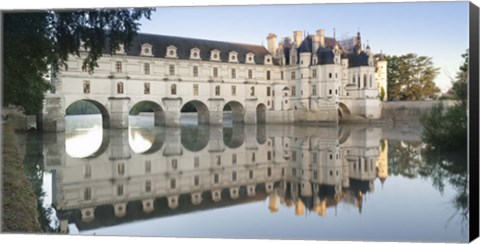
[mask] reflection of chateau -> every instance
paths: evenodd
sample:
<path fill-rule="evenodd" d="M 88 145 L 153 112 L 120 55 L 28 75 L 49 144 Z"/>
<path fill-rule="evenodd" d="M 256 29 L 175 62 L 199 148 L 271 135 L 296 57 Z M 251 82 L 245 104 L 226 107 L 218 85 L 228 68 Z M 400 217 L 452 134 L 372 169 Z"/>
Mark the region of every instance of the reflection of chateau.
<path fill-rule="evenodd" d="M 54 170 L 54 203 L 64 232 L 68 222 L 74 222 L 80 230 L 140 219 L 165 216 L 268 199 L 270 212 L 278 212 L 280 204 L 294 208 L 293 212 L 300 216 L 312 210 L 322 216 L 326 216 L 328 207 L 335 206 L 342 201 L 355 206 L 361 211 L 365 192 L 373 192 L 373 181 L 378 177 L 384 180 L 388 174 L 386 148 L 381 153 L 381 129 L 354 129 L 343 127 L 308 128 L 273 126 L 235 126 L 231 128 L 200 126 L 198 127 L 135 129 L 119 131 L 110 134 L 108 130 L 103 131 L 103 142 L 98 151 L 86 158 L 73 158 L 67 155 L 64 148 L 58 146 L 65 142 L 65 134 L 47 135 L 44 151 L 47 169 Z M 141 153 L 132 152 L 129 142 L 129 134 L 137 139 L 142 138 L 151 142 L 152 146 Z"/>

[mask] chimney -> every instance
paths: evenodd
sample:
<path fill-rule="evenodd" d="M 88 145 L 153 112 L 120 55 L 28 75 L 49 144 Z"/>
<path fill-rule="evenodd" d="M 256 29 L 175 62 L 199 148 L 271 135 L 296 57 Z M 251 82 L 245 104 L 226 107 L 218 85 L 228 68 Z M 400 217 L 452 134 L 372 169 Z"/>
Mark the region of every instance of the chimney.
<path fill-rule="evenodd" d="M 325 42 L 324 29 L 320 29 L 318 30 L 317 31 L 316 35 L 318 38 L 320 43 L 320 47 L 325 47 Z"/>
<path fill-rule="evenodd" d="M 276 45 L 277 40 L 277 36 L 275 34 L 271 33 L 269 33 L 267 37 L 267 42 L 268 46 L 267 48 L 271 55 L 275 56 L 276 51 L 277 47 Z"/>
<path fill-rule="evenodd" d="M 316 53 L 319 47 L 320 43 L 320 39 L 318 35 L 314 35 L 313 37 L 312 48 L 313 53 Z"/>
<path fill-rule="evenodd" d="M 299 47 L 302 41 L 302 32 L 300 31 L 294 31 L 294 42 L 297 48 Z"/>

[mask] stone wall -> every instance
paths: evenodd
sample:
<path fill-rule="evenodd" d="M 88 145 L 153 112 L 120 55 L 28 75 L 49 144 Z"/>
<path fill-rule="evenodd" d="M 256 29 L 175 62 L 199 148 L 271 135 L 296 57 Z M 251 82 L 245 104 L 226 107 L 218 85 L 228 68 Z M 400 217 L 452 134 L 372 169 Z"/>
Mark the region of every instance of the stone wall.
<path fill-rule="evenodd" d="M 409 101 L 387 102 L 382 102 L 382 117 L 381 122 L 389 122 L 415 124 L 419 124 L 421 116 L 426 112 L 434 105 L 439 103 L 443 103 L 445 107 L 449 107 L 454 105 L 457 101 L 447 100 L 440 101 Z"/>

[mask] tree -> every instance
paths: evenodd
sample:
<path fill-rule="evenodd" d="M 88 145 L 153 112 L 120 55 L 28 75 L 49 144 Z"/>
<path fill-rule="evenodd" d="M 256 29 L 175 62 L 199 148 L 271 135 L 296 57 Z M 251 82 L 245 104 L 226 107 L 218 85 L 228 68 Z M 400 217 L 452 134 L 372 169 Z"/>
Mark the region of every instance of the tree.
<path fill-rule="evenodd" d="M 411 53 L 406 55 L 396 56 L 387 56 L 386 58 L 388 62 L 387 75 L 388 97 L 392 99 L 405 100 L 419 100 L 427 98 L 436 98 L 436 93 L 441 90 L 435 85 L 434 81 L 439 72 L 439 69 L 434 67 L 430 57 L 423 56 L 419 56 L 416 54 Z"/>
<path fill-rule="evenodd" d="M 467 105 L 468 93 L 468 65 L 469 59 L 468 48 L 465 53 L 461 55 L 464 60 L 457 73 L 455 81 L 453 81 L 452 85 L 452 89 L 451 89 L 454 95 L 454 98 L 460 101 L 463 108 L 466 109 Z"/>
<path fill-rule="evenodd" d="M 150 19 L 150 15 L 153 9 L 93 9 L 95 10 L 61 11 L 47 11 L 24 13 L 4 13 L 4 59 L 5 65 L 3 106 L 16 105 L 24 108 L 27 114 L 41 112 L 44 94 L 50 87 L 47 80 L 61 66 L 66 66 L 66 62 L 71 54 L 79 56 L 79 51 L 81 47 L 89 50 L 87 56 L 84 60 L 83 65 L 89 72 L 93 72 L 102 53 L 114 54 L 121 43 L 127 50 L 140 25 L 138 21 L 143 17 Z M 54 71 L 50 75 L 49 68 Z"/>
<path fill-rule="evenodd" d="M 380 101 L 384 101 L 385 95 L 385 91 L 384 87 L 381 87 L 381 89 L 379 97 Z"/>

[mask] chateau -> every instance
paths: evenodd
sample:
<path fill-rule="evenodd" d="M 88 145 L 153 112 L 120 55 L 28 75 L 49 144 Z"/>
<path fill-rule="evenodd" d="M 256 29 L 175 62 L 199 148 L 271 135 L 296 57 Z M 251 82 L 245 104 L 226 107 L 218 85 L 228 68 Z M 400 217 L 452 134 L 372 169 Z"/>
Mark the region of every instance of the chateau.
<path fill-rule="evenodd" d="M 277 35 L 270 33 L 267 37 L 267 46 L 234 43 L 138 33 L 127 51 L 122 45 L 114 55 L 106 54 L 98 60 L 98 66 L 92 75 L 82 68 L 85 50 L 80 53 L 80 57 L 71 56 L 68 62 L 68 69 L 60 70 L 54 82 L 55 92 L 47 95 L 44 106 L 43 127 L 45 131 L 65 131 L 65 110 L 73 103 L 82 100 L 90 101 L 101 111 L 104 128 L 129 128 L 128 116 L 133 107 L 139 104 L 148 105 L 155 111 L 155 125 L 180 126 L 181 108 L 189 103 L 195 107 L 198 113 L 198 123 L 216 125 L 223 124 L 223 111 L 228 105 L 232 112 L 233 121 L 247 124 L 266 123 L 336 123 L 340 120 L 352 117 L 356 118 L 379 119 L 381 111 L 380 90 L 386 88 L 386 61 L 382 55 L 373 55 L 369 45 L 363 48 L 360 33 L 352 40 L 352 45 L 342 45 L 334 38 L 326 37 L 324 30 L 318 30 L 315 35 L 304 35 L 299 31 L 293 31 L 293 38 L 286 37 L 277 42 Z"/>

